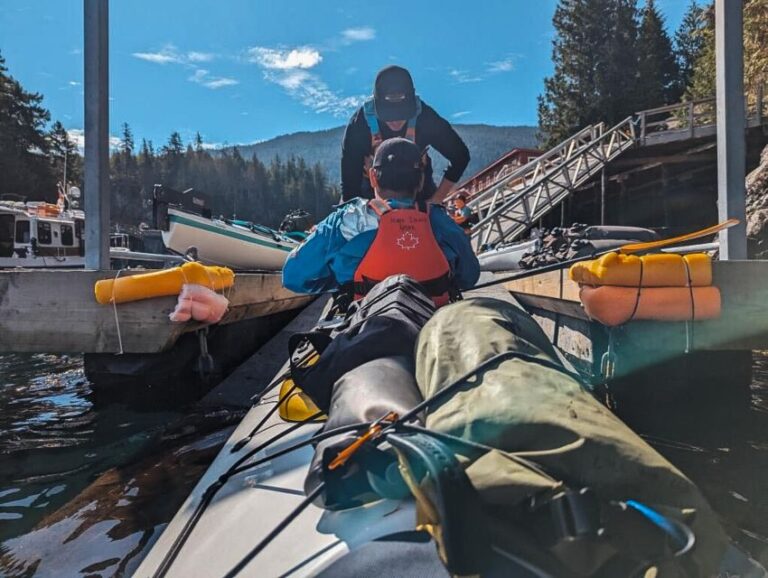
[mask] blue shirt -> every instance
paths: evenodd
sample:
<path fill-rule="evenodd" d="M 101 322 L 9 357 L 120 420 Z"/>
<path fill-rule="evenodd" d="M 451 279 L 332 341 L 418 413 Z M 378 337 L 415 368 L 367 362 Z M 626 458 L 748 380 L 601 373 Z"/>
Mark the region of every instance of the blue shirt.
<path fill-rule="evenodd" d="M 344 204 L 319 223 L 304 243 L 289 255 L 283 269 L 283 286 L 297 293 L 320 293 L 337 290 L 340 286 L 353 280 L 355 271 L 375 238 L 378 227 L 378 216 L 369 208 L 365 199 L 356 198 Z M 478 260 L 471 247 L 468 236 L 446 213 L 442 207 L 435 205 L 430 211 L 430 222 L 434 235 L 450 266 L 454 281 L 460 289 L 469 289 L 475 285 L 480 273 Z M 390 199 L 389 204 L 393 209 L 413 207 L 413 201 L 406 201 Z"/>

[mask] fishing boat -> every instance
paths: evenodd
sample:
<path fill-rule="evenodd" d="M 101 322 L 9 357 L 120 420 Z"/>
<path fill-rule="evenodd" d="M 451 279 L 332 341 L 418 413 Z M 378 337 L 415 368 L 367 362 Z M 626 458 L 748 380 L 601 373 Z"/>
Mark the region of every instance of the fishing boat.
<path fill-rule="evenodd" d="M 190 190 L 182 192 L 156 185 L 154 191 L 155 226 L 162 231 L 163 242 L 170 251 L 183 255 L 193 252 L 195 258 L 205 263 L 224 266 L 239 270 L 281 270 L 289 253 L 300 244 L 299 240 L 274 229 L 246 221 L 212 217 L 205 196 Z"/>
<path fill-rule="evenodd" d="M 84 266 L 84 211 L 44 202 L 0 201 L 0 268 L 14 267 L 35 268 L 68 268 Z"/>
<path fill-rule="evenodd" d="M 348 319 L 328 306 L 313 331 L 294 340 L 291 359 L 263 392 L 134 574 L 141 578 L 196 576 L 226 577 L 319 576 L 328 578 L 484 575 L 538 578 L 644 575 L 612 570 L 602 574 L 574 567 L 592 560 L 589 542 L 567 532 L 590 522 L 577 512 L 588 493 L 553 499 L 551 507 L 539 499 L 529 502 L 533 522 L 516 535 L 518 543 L 491 543 L 483 523 L 478 525 L 477 494 L 466 485 L 465 471 L 442 442 L 460 439 L 442 432 L 416 425 L 421 416 L 444 402 L 455 406 L 444 415 L 461 417 L 469 407 L 450 397 L 457 392 L 466 395 L 472 388 L 466 380 L 490 370 L 502 357 L 513 358 L 566 384 L 564 410 L 544 411 L 541 416 L 578 429 L 603 420 L 600 430 L 619 446 L 636 450 L 615 457 L 649 465 L 624 470 L 634 491 L 653 495 L 657 488 L 649 483 L 644 491 L 636 476 L 656 481 L 656 487 L 670 482 L 697 503 L 696 531 L 719 526 L 693 485 L 578 386 L 567 363 L 548 345 L 543 345 L 532 322 L 516 333 L 503 328 L 506 319 L 525 320 L 519 306 L 491 299 L 465 300 L 455 307 L 441 309 L 445 325 L 432 324 L 432 337 L 441 337 L 441 330 L 451 334 L 443 346 L 459 347 L 458 333 L 477 343 L 505 341 L 510 350 L 490 357 L 437 391 L 418 399 L 406 392 L 415 381 L 402 357 L 394 356 L 354 365 L 333 385 L 332 400 L 324 412 L 317 389 L 309 393 L 301 374 L 308 372 L 313 383 L 322 382 L 328 365 L 316 372 L 337 342 L 327 337 L 344 333 L 347 346 L 356 327 L 379 316 L 398 317 L 398 310 L 417 326 L 434 312 L 427 297 L 405 289 L 406 300 L 391 296 L 401 290 L 390 278 Z M 694 536 L 684 523 L 672 520 L 636 501 L 629 505 L 634 527 L 670 533 L 672 558 L 681 558 L 698 539 L 706 557 L 712 536 Z M 518 403 L 517 393 L 537 395 L 526 379 L 518 379 L 507 399 L 492 396 L 484 402 L 491 413 L 504 404 L 519 416 L 529 415 L 533 407 Z M 740 571 L 742 576 L 763 577 L 765 572 L 732 546 L 726 546 L 721 568 Z M 516 471 L 522 485 L 544 474 L 526 459 L 538 460 L 530 453 L 510 460 L 524 469 Z M 548 361 L 536 360 L 512 345 L 524 334 L 535 339 Z M 542 557 L 534 552 L 551 516 L 550 526 L 564 531 Z M 399 462 L 377 463 L 381 440 L 397 451 Z M 582 474 L 598 484 L 605 474 L 600 472 L 599 460 L 586 459 L 591 465 Z M 407 330 L 391 342 L 392 352 L 412 350 Z M 448 310 L 479 321 L 483 328 L 456 324 Z M 557 428 L 560 451 L 579 451 L 590 444 L 569 444 Z M 637 526 L 637 515 L 665 521 L 663 525 Z M 523 426 L 511 439 L 539 439 Z M 401 473 L 410 491 L 403 493 L 393 468 Z M 593 418 L 578 420 L 573 416 L 591 407 Z M 437 364 L 451 363 L 456 351 L 449 351 Z M 503 462 L 490 463 L 486 474 L 504 468 Z M 604 467 L 621 472 L 615 461 L 609 460 Z M 551 456 L 540 439 L 534 445 Z M 478 472 L 467 471 L 476 485 Z M 503 427 L 517 428 L 513 419 Z"/>

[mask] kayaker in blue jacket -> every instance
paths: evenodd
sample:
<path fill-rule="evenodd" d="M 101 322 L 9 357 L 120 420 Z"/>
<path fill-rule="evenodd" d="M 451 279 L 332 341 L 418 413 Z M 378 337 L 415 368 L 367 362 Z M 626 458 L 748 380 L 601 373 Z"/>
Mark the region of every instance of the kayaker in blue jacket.
<path fill-rule="evenodd" d="M 414 201 L 424 179 L 422 155 L 417 146 L 407 139 L 395 138 L 386 141 L 378 147 L 370 171 L 376 197 L 371 200 L 356 198 L 340 206 L 317 226 L 302 246 L 294 250 L 288 258 L 283 269 L 283 283 L 285 287 L 299 293 L 319 293 L 338 290 L 344 286 L 353 288 L 356 295 L 361 296 L 374 284 L 392 274 L 408 274 L 423 284 L 439 305 L 444 303 L 449 283 L 459 289 L 470 289 L 479 278 L 479 263 L 465 234 L 440 205 L 427 205 Z"/>

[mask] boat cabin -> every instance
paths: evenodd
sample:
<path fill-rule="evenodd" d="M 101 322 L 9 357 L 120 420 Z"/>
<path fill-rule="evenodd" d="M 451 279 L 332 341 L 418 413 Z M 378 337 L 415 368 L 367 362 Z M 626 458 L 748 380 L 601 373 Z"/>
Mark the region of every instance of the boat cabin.
<path fill-rule="evenodd" d="M 60 211 L 57 206 L 44 203 L 33 203 L 7 202 L 0 204 L 0 266 L 31 266 L 27 261 L 42 257 L 47 261 L 71 261 L 73 257 L 84 257 L 84 215 L 82 211 Z"/>

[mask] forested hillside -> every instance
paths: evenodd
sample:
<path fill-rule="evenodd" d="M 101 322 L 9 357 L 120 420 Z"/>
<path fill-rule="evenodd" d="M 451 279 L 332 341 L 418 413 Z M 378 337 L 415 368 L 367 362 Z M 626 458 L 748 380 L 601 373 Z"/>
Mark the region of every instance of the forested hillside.
<path fill-rule="evenodd" d="M 265 162 L 277 156 L 284 159 L 292 155 L 301 155 L 308 164 L 319 163 L 328 176 L 330 183 L 337 184 L 340 179 L 340 153 L 344 127 L 340 127 L 333 129 L 314 132 L 301 132 L 282 136 L 252 145 L 238 146 L 239 153 L 248 159 L 253 153 Z M 454 126 L 468 146 L 471 156 L 471 161 L 464 176 L 469 177 L 513 148 L 535 148 L 537 141 L 537 128 L 528 126 L 500 127 L 496 126 L 459 124 Z M 436 174 L 440 174 L 447 163 L 437 152 L 431 153 L 434 162 Z"/>

